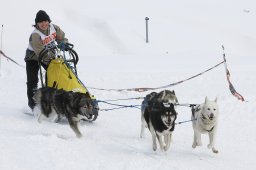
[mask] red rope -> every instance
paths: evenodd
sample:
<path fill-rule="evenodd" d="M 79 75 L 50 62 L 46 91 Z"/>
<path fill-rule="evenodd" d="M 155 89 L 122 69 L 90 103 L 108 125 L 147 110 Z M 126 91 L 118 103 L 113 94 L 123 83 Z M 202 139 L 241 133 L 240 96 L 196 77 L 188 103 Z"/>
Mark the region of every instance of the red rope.
<path fill-rule="evenodd" d="M 244 97 L 236 91 L 230 80 L 230 73 L 227 67 L 227 65 L 224 50 L 224 46 L 222 46 L 223 50 L 223 61 L 208 69 L 200 73 L 185 79 L 180 81 L 163 86 L 157 87 L 151 87 L 137 88 L 119 89 L 106 89 L 102 88 L 88 87 L 88 88 L 97 90 L 112 91 L 130 91 L 145 92 L 145 91 L 161 89 L 166 88 L 180 84 L 186 81 L 190 80 L 199 76 L 215 68 L 224 63 L 225 67 L 227 80 L 229 85 L 229 87 L 231 94 L 237 98 L 238 100 L 245 101 Z"/>
<path fill-rule="evenodd" d="M 161 89 L 170 87 L 180 84 L 184 82 L 192 79 L 204 74 L 205 73 L 215 68 L 224 63 L 224 61 L 221 62 L 210 68 L 202 72 L 190 77 L 180 81 L 166 85 L 158 87 L 144 87 L 136 88 L 120 89 L 106 89 L 102 88 L 88 87 L 88 88 L 97 90 L 112 91 L 130 91 L 145 92 L 145 91 Z"/>
<path fill-rule="evenodd" d="M 227 66 L 224 50 L 224 46 L 222 46 L 223 50 L 223 56 L 224 62 L 226 73 L 227 80 L 229 84 L 229 88 L 232 95 L 236 97 L 238 100 L 245 101 L 244 97 L 236 91 L 230 80 L 230 73 L 227 67 Z"/>
<path fill-rule="evenodd" d="M 4 57 L 7 58 L 7 60 L 9 60 L 12 61 L 14 63 L 19 66 L 24 68 L 24 66 L 23 65 L 21 65 L 15 61 L 13 59 L 5 55 L 0 49 L 0 54 L 2 54 Z M 0 55 L 0 56 L 2 56 Z"/>

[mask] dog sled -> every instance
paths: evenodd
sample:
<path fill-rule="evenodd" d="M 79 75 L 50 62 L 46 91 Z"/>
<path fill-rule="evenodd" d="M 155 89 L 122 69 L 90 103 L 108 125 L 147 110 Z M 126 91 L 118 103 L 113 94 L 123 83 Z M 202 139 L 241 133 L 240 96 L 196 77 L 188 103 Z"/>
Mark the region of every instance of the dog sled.
<path fill-rule="evenodd" d="M 58 45 L 54 43 L 47 47 L 47 51 L 46 49 L 39 57 L 39 61 L 41 61 L 42 61 L 42 57 L 40 56 L 45 56 L 49 51 L 53 52 L 55 54 L 55 58 L 51 60 L 46 70 L 47 71 L 43 73 L 42 69 L 42 65 L 41 62 L 39 62 L 40 71 L 40 76 L 41 86 L 44 87 L 52 87 L 58 89 L 62 89 L 66 91 L 70 91 L 84 93 L 88 93 L 92 101 L 93 106 L 93 115 L 91 119 L 88 121 L 94 121 L 97 119 L 99 110 L 98 103 L 94 95 L 91 94 L 86 87 L 78 77 L 77 68 L 77 64 L 79 60 L 78 54 L 76 52 L 73 48 L 73 44 L 67 43 L 61 43 Z"/>

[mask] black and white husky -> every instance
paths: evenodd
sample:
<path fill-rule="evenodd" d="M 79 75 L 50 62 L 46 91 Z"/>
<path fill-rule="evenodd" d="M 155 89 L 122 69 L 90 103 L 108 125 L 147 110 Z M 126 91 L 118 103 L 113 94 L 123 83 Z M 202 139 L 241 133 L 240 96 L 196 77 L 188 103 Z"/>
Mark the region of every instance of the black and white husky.
<path fill-rule="evenodd" d="M 147 95 L 142 103 L 141 112 L 141 130 L 140 137 L 142 138 L 144 131 L 145 127 L 148 127 L 150 132 L 151 132 L 153 143 L 153 149 L 155 152 L 157 148 L 156 139 L 157 137 L 160 147 L 161 151 L 166 151 L 169 149 L 171 140 L 172 133 L 175 127 L 175 121 L 177 117 L 177 113 L 175 110 L 174 106 L 178 101 L 174 91 L 164 90 L 159 93 L 153 92 Z"/>
<path fill-rule="evenodd" d="M 35 99 L 36 105 L 34 111 L 33 110 L 34 114 L 38 116 L 38 122 L 40 122 L 44 119 L 50 119 L 54 121 L 58 120 L 63 117 L 66 117 L 68 121 L 70 126 L 75 133 L 77 137 L 81 137 L 82 135 L 78 128 L 78 122 L 82 119 L 91 119 L 93 114 L 92 100 L 91 100 L 89 95 L 87 92 L 86 94 L 77 92 L 69 92 L 62 90 L 58 90 L 54 88 L 48 87 L 44 87 L 39 89 L 38 89 L 34 96 L 34 101 Z"/>
<path fill-rule="evenodd" d="M 192 109 L 192 120 L 195 120 L 192 122 L 194 133 L 194 138 L 192 146 L 194 148 L 196 148 L 196 146 L 201 146 L 202 144 L 201 138 L 201 134 L 208 134 L 209 136 L 209 142 L 208 147 L 210 150 L 211 148 L 214 153 L 218 153 L 218 151 L 215 147 L 215 140 L 217 125 L 217 121 L 219 113 L 219 111 L 217 103 L 217 98 L 213 101 L 209 101 L 206 96 L 204 103 L 196 106 L 194 112 Z"/>

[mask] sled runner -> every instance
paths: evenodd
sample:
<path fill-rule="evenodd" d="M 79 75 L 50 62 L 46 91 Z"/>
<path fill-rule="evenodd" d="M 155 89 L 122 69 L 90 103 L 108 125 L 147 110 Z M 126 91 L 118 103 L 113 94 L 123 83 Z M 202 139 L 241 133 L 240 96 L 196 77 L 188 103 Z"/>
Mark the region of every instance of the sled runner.
<path fill-rule="evenodd" d="M 67 43 L 61 43 L 58 45 L 54 44 L 49 47 L 39 56 L 39 60 L 42 61 L 42 57 L 40 57 L 41 56 L 45 56 L 45 55 L 49 50 L 55 54 L 55 58 L 51 60 L 46 70 L 45 76 L 44 77 L 42 71 L 41 66 L 41 62 L 40 63 L 39 61 L 40 70 L 40 78 L 42 87 L 53 87 L 57 89 L 62 89 L 66 91 L 71 91 L 75 92 L 86 93 L 88 92 L 93 102 L 93 111 L 94 115 L 90 121 L 93 121 L 97 119 L 99 109 L 97 100 L 96 99 L 88 90 L 78 77 L 76 64 L 77 65 L 79 58 L 77 54 L 74 50 L 73 48 L 73 44 Z"/>

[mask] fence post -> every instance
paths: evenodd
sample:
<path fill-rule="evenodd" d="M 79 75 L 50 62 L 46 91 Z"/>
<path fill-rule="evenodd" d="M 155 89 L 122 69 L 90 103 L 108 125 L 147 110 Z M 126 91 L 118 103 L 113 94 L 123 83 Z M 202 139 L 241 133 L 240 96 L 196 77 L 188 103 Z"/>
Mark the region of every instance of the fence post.
<path fill-rule="evenodd" d="M 148 40 L 148 22 L 149 18 L 147 17 L 145 17 L 146 27 L 146 43 L 150 42 Z"/>

